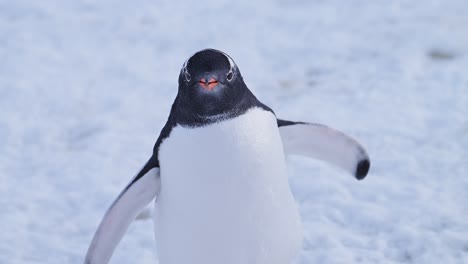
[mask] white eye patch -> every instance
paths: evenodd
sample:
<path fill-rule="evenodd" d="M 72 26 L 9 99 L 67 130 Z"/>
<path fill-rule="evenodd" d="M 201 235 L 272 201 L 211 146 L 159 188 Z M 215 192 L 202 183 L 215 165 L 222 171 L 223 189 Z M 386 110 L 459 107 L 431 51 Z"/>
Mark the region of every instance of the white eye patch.
<path fill-rule="evenodd" d="M 233 72 L 234 72 L 234 69 L 236 66 L 234 62 L 230 56 L 225 53 L 220 51 L 228 60 L 230 65 L 230 71 Z"/>
<path fill-rule="evenodd" d="M 181 70 L 181 74 L 182 73 L 184 77 L 187 82 L 191 80 L 191 77 L 189 73 L 188 72 L 187 64 L 189 60 L 191 57 L 185 61 Z"/>

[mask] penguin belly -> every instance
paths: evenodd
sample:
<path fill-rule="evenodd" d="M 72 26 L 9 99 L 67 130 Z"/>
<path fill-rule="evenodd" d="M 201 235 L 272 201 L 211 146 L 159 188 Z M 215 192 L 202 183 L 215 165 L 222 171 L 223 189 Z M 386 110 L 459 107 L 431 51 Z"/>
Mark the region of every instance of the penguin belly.
<path fill-rule="evenodd" d="M 275 117 L 272 113 L 259 108 L 254 108 L 237 117 L 201 127 L 185 127 L 178 125 L 174 127 L 169 137 L 162 142 L 159 151 L 161 174 L 161 192 L 157 199 L 154 220 L 156 240 L 160 264 L 287 264 L 292 263 L 301 248 L 302 234 L 299 214 L 288 183 L 283 148 Z"/>

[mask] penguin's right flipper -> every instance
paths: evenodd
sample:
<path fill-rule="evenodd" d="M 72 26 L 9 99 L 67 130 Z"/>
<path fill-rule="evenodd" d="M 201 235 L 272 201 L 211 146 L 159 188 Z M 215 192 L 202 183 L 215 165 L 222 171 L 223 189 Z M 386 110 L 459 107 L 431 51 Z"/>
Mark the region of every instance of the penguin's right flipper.
<path fill-rule="evenodd" d="M 113 203 L 104 216 L 93 238 L 88 250 L 84 264 L 104 264 L 109 262 L 114 250 L 124 235 L 130 224 L 146 205 L 152 201 L 159 193 L 160 189 L 160 169 L 157 167 L 151 167 L 151 159 L 142 170 L 123 190 Z"/>

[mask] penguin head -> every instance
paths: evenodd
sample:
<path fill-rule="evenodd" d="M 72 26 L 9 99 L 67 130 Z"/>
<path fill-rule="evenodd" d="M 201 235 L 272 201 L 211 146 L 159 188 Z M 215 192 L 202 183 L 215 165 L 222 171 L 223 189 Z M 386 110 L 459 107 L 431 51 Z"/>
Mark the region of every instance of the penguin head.
<path fill-rule="evenodd" d="M 181 70 L 179 77 L 178 106 L 200 116 L 209 116 L 218 115 L 228 111 L 241 101 L 246 90 L 248 90 L 236 65 L 232 59 L 226 54 L 218 50 L 212 49 L 205 49 L 196 53 L 185 62 Z"/>

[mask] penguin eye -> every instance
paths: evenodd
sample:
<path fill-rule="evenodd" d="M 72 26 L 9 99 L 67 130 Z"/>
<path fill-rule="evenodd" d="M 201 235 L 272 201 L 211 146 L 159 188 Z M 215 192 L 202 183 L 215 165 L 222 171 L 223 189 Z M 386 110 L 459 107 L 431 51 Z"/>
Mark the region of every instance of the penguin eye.
<path fill-rule="evenodd" d="M 226 77 L 227 77 L 227 80 L 230 81 L 233 79 L 233 72 L 231 71 L 229 71 Z"/>
<path fill-rule="evenodd" d="M 188 82 L 192 79 L 191 78 L 190 74 L 186 71 L 184 71 L 184 76 L 186 81 Z"/>

